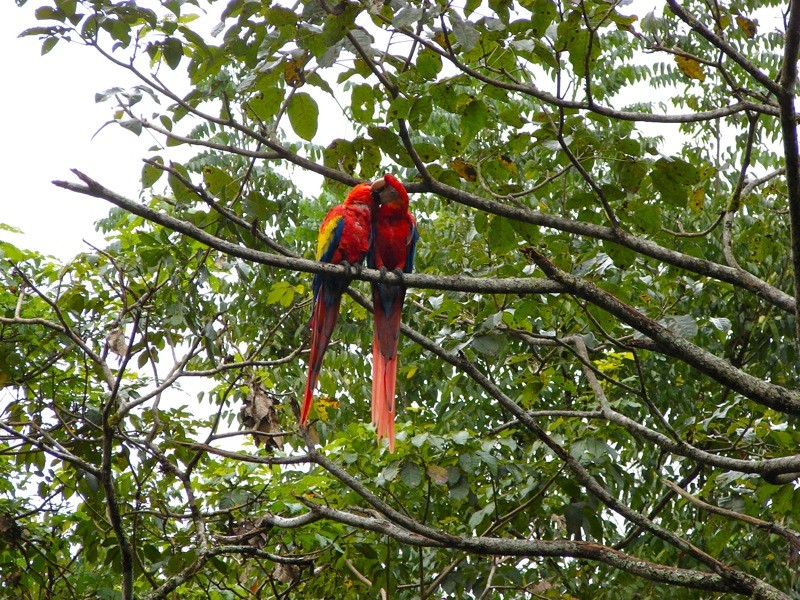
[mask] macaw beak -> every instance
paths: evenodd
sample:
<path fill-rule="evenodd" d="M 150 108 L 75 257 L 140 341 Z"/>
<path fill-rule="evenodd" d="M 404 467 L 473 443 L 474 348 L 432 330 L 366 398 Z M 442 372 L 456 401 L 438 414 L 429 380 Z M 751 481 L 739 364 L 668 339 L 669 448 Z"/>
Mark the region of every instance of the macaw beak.
<path fill-rule="evenodd" d="M 371 184 L 371 197 L 373 201 L 377 204 L 381 204 L 382 193 L 386 185 L 384 179 L 380 179 Z"/>
<path fill-rule="evenodd" d="M 371 195 L 373 199 L 377 204 L 382 205 L 388 204 L 395 201 L 398 197 L 397 191 L 382 178 L 374 182 L 371 187 Z"/>

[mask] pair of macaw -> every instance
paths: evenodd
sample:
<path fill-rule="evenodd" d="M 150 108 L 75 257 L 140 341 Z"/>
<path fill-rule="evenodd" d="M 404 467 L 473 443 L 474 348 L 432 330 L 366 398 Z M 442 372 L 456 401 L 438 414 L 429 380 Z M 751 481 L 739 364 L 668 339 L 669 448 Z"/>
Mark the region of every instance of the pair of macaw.
<path fill-rule="evenodd" d="M 366 257 L 369 268 L 412 273 L 415 248 L 418 237 L 415 219 L 409 210 L 408 194 L 401 182 L 389 174 L 371 184 L 358 184 L 349 193 L 344 203 L 331 209 L 320 226 L 316 260 L 337 264 L 359 265 Z M 397 367 L 397 354 L 402 308 L 406 290 L 404 286 L 372 283 L 374 319 L 372 398 L 372 422 L 376 427 L 378 442 L 386 436 L 390 452 L 394 449 L 395 390 Z M 305 426 L 312 406 L 314 389 L 325 353 L 338 317 L 342 295 L 351 281 L 346 277 L 315 274 L 313 281 L 314 300 L 311 322 L 311 339 L 308 374 L 300 416 L 300 426 Z"/>

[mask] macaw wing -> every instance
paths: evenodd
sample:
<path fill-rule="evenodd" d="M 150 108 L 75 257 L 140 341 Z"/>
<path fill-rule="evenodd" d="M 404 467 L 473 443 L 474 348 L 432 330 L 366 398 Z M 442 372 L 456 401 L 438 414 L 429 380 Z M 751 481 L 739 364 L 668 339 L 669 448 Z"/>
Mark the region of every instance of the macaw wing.
<path fill-rule="evenodd" d="M 342 207 L 338 206 L 329 212 L 320 227 L 319 231 L 316 257 L 318 261 L 325 262 L 338 262 L 337 252 L 344 228 L 345 218 Z M 318 273 L 313 276 L 313 287 L 314 301 L 316 302 L 317 297 L 323 285 L 323 276 Z M 334 289 L 326 289 L 324 296 L 325 303 L 329 304 L 334 300 L 336 293 Z M 328 288 L 336 287 L 328 285 Z"/>
<path fill-rule="evenodd" d="M 318 261 L 325 262 L 333 262 L 335 252 L 338 249 L 344 227 L 345 219 L 341 211 L 334 209 L 330 211 L 321 225 L 319 231 L 316 257 Z"/>
<path fill-rule="evenodd" d="M 419 234 L 414 217 L 410 215 L 411 227 L 407 244 L 407 250 L 405 263 L 403 271 L 406 273 L 413 273 L 413 267 L 416 245 L 419 238 Z"/>

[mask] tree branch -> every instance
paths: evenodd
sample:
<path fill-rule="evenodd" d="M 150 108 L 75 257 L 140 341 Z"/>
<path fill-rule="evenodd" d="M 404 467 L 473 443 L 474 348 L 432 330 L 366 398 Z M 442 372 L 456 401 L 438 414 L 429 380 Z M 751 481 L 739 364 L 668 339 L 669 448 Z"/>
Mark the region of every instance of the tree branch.
<path fill-rule="evenodd" d="M 800 415 L 800 392 L 779 386 L 752 376 L 730 364 L 726 361 L 697 346 L 604 291 L 592 283 L 567 273 L 559 268 L 538 251 L 532 250 L 533 261 L 552 279 L 570 288 L 570 293 L 586 300 L 612 314 L 625 323 L 654 340 L 669 353 L 726 386 L 760 404 L 789 414 Z"/>
<path fill-rule="evenodd" d="M 445 545 L 440 541 L 441 533 L 416 523 L 420 529 L 427 532 L 431 537 L 406 529 L 395 523 L 378 518 L 359 515 L 314 503 L 305 498 L 299 498 L 315 515 L 354 527 L 386 535 L 406 544 L 425 547 L 447 547 L 481 555 L 499 556 L 577 558 L 600 562 L 648 580 L 697 589 L 752 594 L 756 589 L 770 598 L 788 599 L 787 595 L 754 578 L 749 578 L 746 587 L 714 573 L 672 567 L 648 562 L 597 543 L 581 541 L 554 541 L 511 539 L 491 537 L 473 537 L 447 536 L 451 541 Z"/>
<path fill-rule="evenodd" d="M 800 151 L 798 147 L 798 137 L 795 104 L 795 97 L 798 74 L 797 62 L 800 49 L 800 2 L 793 0 L 789 5 L 789 15 L 779 89 L 776 93 L 778 97 L 786 174 L 790 221 L 794 292 L 796 301 L 795 308 L 795 343 L 798 354 L 795 367 L 797 372 L 800 372 Z"/>
<path fill-rule="evenodd" d="M 75 192 L 103 199 L 131 213 L 194 239 L 226 254 L 258 263 L 290 270 L 331 275 L 346 275 L 359 280 L 400 284 L 410 287 L 455 291 L 522 294 L 553 293 L 563 291 L 563 287 L 550 281 L 533 278 L 482 279 L 459 276 L 434 276 L 419 274 L 405 274 L 383 273 L 374 269 L 363 269 L 357 273 L 352 273 L 343 266 L 262 252 L 218 238 L 191 224 L 118 195 L 77 170 L 72 170 L 86 185 L 60 181 L 52 182 L 57 186 Z"/>

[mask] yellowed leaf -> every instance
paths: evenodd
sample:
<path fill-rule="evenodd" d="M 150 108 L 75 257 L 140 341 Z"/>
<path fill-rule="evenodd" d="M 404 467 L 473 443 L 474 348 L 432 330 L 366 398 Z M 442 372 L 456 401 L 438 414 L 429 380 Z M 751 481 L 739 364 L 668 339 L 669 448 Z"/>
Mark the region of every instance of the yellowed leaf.
<path fill-rule="evenodd" d="M 451 161 L 450 164 L 451 168 L 463 179 L 467 181 L 472 182 L 477 179 L 477 171 L 474 165 L 465 161 L 462 157 L 458 157 Z"/>
<path fill-rule="evenodd" d="M 739 27 L 742 31 L 747 39 L 751 39 L 754 38 L 757 32 L 758 22 L 750 19 L 741 15 L 736 15 L 735 19 Z"/>
<path fill-rule="evenodd" d="M 699 62 L 692 58 L 677 55 L 674 57 L 679 68 L 687 77 L 701 81 L 705 80 L 705 75 Z"/>
<path fill-rule="evenodd" d="M 284 79 L 288 85 L 294 88 L 298 88 L 305 84 L 304 67 L 304 59 L 301 57 L 293 57 L 288 59 L 287 59 L 284 65 Z"/>
<path fill-rule="evenodd" d="M 326 422 L 329 420 L 328 413 L 328 409 L 337 409 L 340 403 L 330 396 L 320 396 L 315 401 L 315 409 L 318 417 L 321 421 Z"/>
<path fill-rule="evenodd" d="M 518 168 L 516 164 L 512 158 L 507 155 L 503 154 L 499 156 L 499 160 L 504 169 L 513 175 L 516 175 L 518 172 Z"/>
<path fill-rule="evenodd" d="M 698 187 L 700 188 L 695 189 L 691 196 L 689 203 L 692 210 L 696 212 L 701 211 L 704 205 L 705 199 L 705 189 L 702 187 Z"/>

